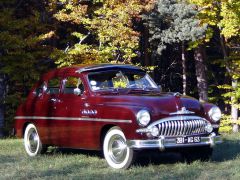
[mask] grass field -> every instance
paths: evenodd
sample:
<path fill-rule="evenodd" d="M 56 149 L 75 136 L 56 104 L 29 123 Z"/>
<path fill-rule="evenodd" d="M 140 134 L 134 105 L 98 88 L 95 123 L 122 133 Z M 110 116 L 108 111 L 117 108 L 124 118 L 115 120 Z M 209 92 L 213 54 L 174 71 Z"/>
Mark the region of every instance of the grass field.
<path fill-rule="evenodd" d="M 240 134 L 235 134 L 233 135 L 224 135 L 224 143 L 215 147 L 212 159 L 208 162 L 202 162 L 198 161 L 188 164 L 183 162 L 181 156 L 177 154 L 161 154 L 158 156 L 155 155 L 150 157 L 144 155 L 138 158 L 138 161 L 129 170 L 114 170 L 108 167 L 105 161 L 98 152 L 67 150 L 52 149 L 45 155 L 33 158 L 27 156 L 24 150 L 22 140 L 16 139 L 8 139 L 0 140 L 0 179 L 109 179 L 113 180 L 118 179 L 129 179 L 133 180 L 138 179 L 205 179 L 240 179 Z"/>

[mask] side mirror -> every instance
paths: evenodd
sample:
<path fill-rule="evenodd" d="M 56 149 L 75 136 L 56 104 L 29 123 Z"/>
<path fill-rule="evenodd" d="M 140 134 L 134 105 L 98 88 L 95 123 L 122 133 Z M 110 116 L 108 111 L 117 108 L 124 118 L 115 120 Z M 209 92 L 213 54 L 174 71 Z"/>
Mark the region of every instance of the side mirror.
<path fill-rule="evenodd" d="M 161 93 L 162 90 L 162 86 L 160 85 L 158 85 L 158 88 Z"/>
<path fill-rule="evenodd" d="M 74 90 L 74 94 L 78 96 L 81 95 L 81 90 L 79 88 L 75 88 Z"/>

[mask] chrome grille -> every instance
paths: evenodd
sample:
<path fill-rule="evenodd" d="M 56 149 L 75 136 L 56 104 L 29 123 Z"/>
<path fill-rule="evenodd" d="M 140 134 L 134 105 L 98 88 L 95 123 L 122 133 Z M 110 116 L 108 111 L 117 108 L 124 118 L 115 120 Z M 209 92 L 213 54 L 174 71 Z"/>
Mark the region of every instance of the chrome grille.
<path fill-rule="evenodd" d="M 206 133 L 205 128 L 206 124 L 207 126 L 207 121 L 203 119 L 189 119 L 187 120 L 171 120 L 160 122 L 157 126 L 159 129 L 159 135 L 162 136 L 177 136 L 190 135 Z"/>

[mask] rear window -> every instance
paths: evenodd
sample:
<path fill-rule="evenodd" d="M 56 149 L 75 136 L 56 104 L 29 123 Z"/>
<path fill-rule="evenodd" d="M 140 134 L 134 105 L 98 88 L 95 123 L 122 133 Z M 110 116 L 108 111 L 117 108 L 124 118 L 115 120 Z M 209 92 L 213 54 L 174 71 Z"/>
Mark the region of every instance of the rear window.
<path fill-rule="evenodd" d="M 47 91 L 45 91 L 49 94 L 59 94 L 60 90 L 60 78 L 54 78 L 48 81 Z"/>

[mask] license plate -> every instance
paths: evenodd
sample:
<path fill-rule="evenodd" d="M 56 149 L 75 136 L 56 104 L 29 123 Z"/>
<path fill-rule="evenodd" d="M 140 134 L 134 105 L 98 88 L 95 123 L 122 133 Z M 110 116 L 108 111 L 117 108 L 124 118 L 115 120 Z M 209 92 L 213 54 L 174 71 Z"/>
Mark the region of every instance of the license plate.
<path fill-rule="evenodd" d="M 176 140 L 176 144 L 188 144 L 197 143 L 201 142 L 201 138 L 197 136 L 189 136 L 187 137 L 177 137 Z"/>

